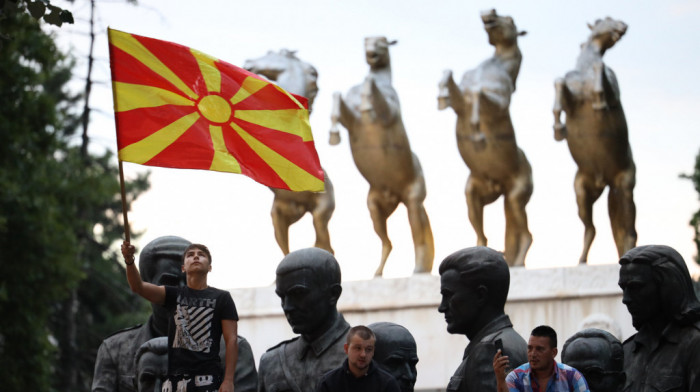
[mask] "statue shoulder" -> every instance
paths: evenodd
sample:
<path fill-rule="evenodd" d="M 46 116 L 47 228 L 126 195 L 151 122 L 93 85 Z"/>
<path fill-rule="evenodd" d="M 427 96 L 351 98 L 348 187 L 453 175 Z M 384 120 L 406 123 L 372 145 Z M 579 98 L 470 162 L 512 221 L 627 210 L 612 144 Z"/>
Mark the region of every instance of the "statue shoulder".
<path fill-rule="evenodd" d="M 266 354 L 276 350 L 284 345 L 291 343 L 298 340 L 300 337 L 299 336 L 286 340 L 284 340 L 266 350 Z"/>
<path fill-rule="evenodd" d="M 637 334 L 636 333 L 630 336 L 622 342 L 623 346 L 627 345 L 632 343 Z"/>
<path fill-rule="evenodd" d="M 144 324 L 138 324 L 133 326 L 122 329 L 115 332 L 108 336 L 105 340 L 121 335 L 126 334 L 131 332 L 132 333 L 137 330 L 141 328 Z"/>

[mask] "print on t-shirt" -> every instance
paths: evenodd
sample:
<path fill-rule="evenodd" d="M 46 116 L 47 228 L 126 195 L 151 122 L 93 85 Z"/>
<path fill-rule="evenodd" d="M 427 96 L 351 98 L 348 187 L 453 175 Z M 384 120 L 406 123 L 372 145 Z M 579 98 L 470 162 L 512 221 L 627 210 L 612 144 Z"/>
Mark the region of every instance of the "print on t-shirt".
<path fill-rule="evenodd" d="M 175 319 L 176 329 L 173 344 L 173 348 L 181 348 L 193 351 L 209 353 L 212 344 L 211 333 L 211 324 L 216 304 L 216 299 L 207 299 L 178 296 Z"/>

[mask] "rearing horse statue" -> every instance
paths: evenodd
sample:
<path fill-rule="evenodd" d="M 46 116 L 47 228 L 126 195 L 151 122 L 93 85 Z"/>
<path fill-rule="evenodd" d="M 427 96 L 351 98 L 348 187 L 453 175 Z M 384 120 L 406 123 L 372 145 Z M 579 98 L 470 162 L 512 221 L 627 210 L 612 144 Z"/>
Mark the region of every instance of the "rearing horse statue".
<path fill-rule="evenodd" d="M 300 219 L 308 212 L 312 214 L 316 237 L 315 247 L 321 248 L 333 253 L 331 245 L 328 224 L 335 208 L 335 203 L 333 185 L 324 169 L 325 192 L 316 192 L 307 191 L 297 192 L 282 189 L 270 188 L 274 194 L 274 198 L 271 213 L 276 241 L 285 255 L 290 252 L 288 237 L 289 227 Z M 318 90 L 316 81 L 318 76 L 316 69 L 309 64 L 298 59 L 293 51 L 283 49 L 278 52 L 269 51 L 265 56 L 259 58 L 245 61 L 244 69 L 260 75 L 276 83 L 287 91 L 307 98 L 310 113 Z"/>
<path fill-rule="evenodd" d="M 578 167 L 574 183 L 579 216 L 585 226 L 583 251 L 578 262 L 585 263 L 596 232 L 593 223 L 593 205 L 605 188 L 609 186 L 608 207 L 612 230 L 619 257 L 635 246 L 637 237 L 635 226 L 636 209 L 633 198 L 636 171 L 628 138 L 628 129 L 620 98 L 620 92 L 614 71 L 604 64 L 602 58 L 606 50 L 612 47 L 626 32 L 627 24 L 608 17 L 590 26 L 591 34 L 583 45 L 574 70 L 555 81 L 554 124 L 554 136 L 557 141 L 566 139 L 572 156 Z M 565 124 L 559 119 L 563 110 L 566 114 Z"/>
<path fill-rule="evenodd" d="M 488 36 L 489 43 L 495 47 L 495 53 L 476 68 L 466 72 L 459 86 L 455 83 L 450 70 L 445 71 L 439 85 L 438 108 L 442 110 L 451 106 L 457 116 L 456 134 L 459 152 L 470 171 L 465 190 L 469 219 L 477 235 L 477 245 L 486 246 L 487 240 L 483 228 L 483 208 L 503 195 L 506 225 L 505 232 L 505 258 L 510 265 L 524 265 L 525 258 L 532 241 L 525 208 L 533 192 L 532 169 L 524 153 L 517 145 L 513 126 L 509 112 L 510 98 L 515 89 L 515 83 L 519 72 L 522 56 L 517 44 L 517 37 L 526 33 L 518 32 L 512 18 L 498 15 L 495 10 L 482 12 L 481 18 Z"/>
<path fill-rule="evenodd" d="M 339 92 L 334 94 L 331 118 L 331 145 L 341 142 L 337 124 L 343 125 L 348 131 L 353 158 L 358 169 L 370 185 L 367 202 L 375 231 L 382 241 L 381 262 L 374 276 L 381 276 L 387 259 L 392 249 L 392 244 L 388 237 L 386 221 L 401 202 L 406 206 L 415 249 L 415 273 L 431 272 L 434 256 L 433 236 L 428 217 L 423 204 L 426 194 L 426 188 L 421 166 L 417 157 L 412 152 L 402 119 L 398 96 L 391 83 L 391 70 L 389 48 L 395 41 L 390 42 L 384 37 L 367 37 L 365 41 L 366 60 L 370 67 L 369 73 L 362 84 L 351 88 L 344 99 Z"/>

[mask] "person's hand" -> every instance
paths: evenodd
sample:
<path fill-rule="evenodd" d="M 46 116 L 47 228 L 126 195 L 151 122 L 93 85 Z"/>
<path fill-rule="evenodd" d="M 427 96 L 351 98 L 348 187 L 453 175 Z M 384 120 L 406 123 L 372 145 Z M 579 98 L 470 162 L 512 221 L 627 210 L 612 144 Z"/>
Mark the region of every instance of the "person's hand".
<path fill-rule="evenodd" d="M 221 385 L 219 389 L 219 392 L 234 392 L 234 385 L 233 381 L 228 381 L 224 380 Z"/>
<path fill-rule="evenodd" d="M 493 366 L 494 370 L 497 380 L 505 381 L 506 375 L 506 370 L 509 364 L 508 356 L 503 356 L 500 348 L 496 353 L 493 359 Z"/>
<path fill-rule="evenodd" d="M 127 265 L 131 265 L 134 263 L 135 259 L 135 247 L 128 242 L 129 241 L 124 241 L 121 246 L 121 252 Z"/>

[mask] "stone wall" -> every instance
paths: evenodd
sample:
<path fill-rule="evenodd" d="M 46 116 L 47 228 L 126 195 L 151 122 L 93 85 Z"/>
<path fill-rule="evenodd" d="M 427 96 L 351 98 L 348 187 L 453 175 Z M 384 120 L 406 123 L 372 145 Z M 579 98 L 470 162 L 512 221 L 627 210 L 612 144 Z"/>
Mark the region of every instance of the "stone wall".
<path fill-rule="evenodd" d="M 557 330 L 561 346 L 566 339 L 580 328 L 582 322 L 587 318 L 608 319 L 614 324 L 608 330 L 624 340 L 634 333 L 629 314 L 621 301 L 621 291 L 617 285 L 619 265 L 606 265 L 588 266 L 584 265 L 570 268 L 535 269 L 511 268 L 511 283 L 506 312 L 510 317 L 516 330 L 527 340 L 530 330 L 539 324 L 549 324 Z M 422 274 L 406 278 L 342 282 L 343 291 L 338 306 L 350 325 L 365 324 L 381 321 L 390 321 L 403 325 L 411 331 L 417 342 L 419 355 L 417 390 L 443 389 L 461 359 L 468 340 L 464 336 L 447 334 L 443 315 L 437 312 L 440 300 L 440 287 L 439 276 Z M 239 333 L 249 339 L 257 362 L 266 349 L 281 341 L 295 336 L 285 319 L 273 286 L 231 290 L 240 316 Z"/>

